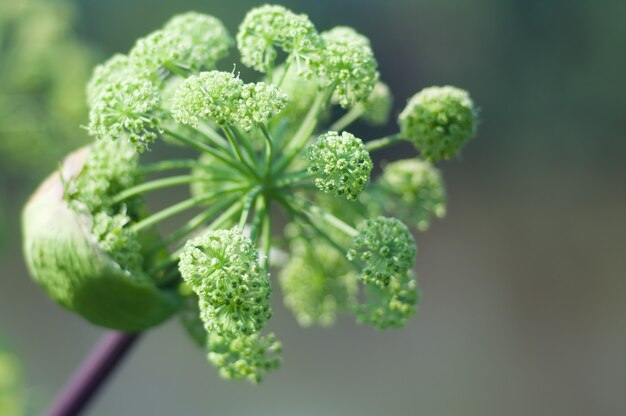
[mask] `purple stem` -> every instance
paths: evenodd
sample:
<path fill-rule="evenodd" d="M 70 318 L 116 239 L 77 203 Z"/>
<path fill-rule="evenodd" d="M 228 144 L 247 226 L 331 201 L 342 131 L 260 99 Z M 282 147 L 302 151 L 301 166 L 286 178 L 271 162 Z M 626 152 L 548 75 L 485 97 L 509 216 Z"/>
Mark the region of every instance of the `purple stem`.
<path fill-rule="evenodd" d="M 130 334 L 112 331 L 105 334 L 100 341 L 80 367 L 74 374 L 47 413 L 50 416 L 72 416 L 80 414 L 95 396 L 100 388 L 129 351 L 133 345 L 138 339 L 140 334 Z"/>

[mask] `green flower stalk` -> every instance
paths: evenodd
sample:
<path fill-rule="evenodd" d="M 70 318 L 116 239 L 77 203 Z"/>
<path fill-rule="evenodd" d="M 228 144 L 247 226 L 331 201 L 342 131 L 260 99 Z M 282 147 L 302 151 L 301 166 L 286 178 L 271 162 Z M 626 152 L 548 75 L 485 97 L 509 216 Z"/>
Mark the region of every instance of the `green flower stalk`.
<path fill-rule="evenodd" d="M 400 117 L 399 132 L 388 137 L 361 139 L 344 130 L 351 124 L 385 125 L 392 110 L 392 93 L 380 79 L 370 41 L 350 27 L 338 27 L 319 34 L 306 15 L 294 13 L 281 6 L 264 5 L 249 12 L 238 30 L 237 43 L 242 63 L 263 73 L 261 79 L 246 83 L 237 72 L 216 71 L 215 63 L 226 57 L 233 42 L 219 19 L 193 12 L 175 16 L 160 29 L 140 39 L 127 55 L 116 55 L 96 68 L 87 89 L 90 112 L 89 131 L 96 143 L 69 158 L 33 197 L 24 210 L 25 255 L 32 275 L 56 301 L 100 326 L 136 331 L 158 324 L 177 312 L 191 337 L 208 351 L 208 358 L 224 378 L 256 382 L 280 365 L 281 345 L 271 331 L 272 274 L 278 275 L 285 304 L 302 326 L 333 324 L 340 313 L 353 314 L 357 321 L 382 329 L 403 327 L 416 312 L 419 296 L 414 273 L 417 244 L 402 218 L 423 231 L 432 216 L 443 217 L 445 200 L 441 175 L 429 162 L 413 159 L 380 163 L 382 175 L 370 185 L 376 152 L 409 139 L 418 146 L 423 159 L 431 161 L 452 157 L 475 131 L 476 113 L 467 93 L 451 87 L 427 89 L 412 99 Z M 145 162 L 141 154 L 158 140 L 165 145 L 178 145 L 197 152 L 197 157 Z M 144 195 L 178 186 L 189 187 L 189 196 L 153 212 L 144 201 Z M 165 236 L 158 233 L 158 228 L 166 219 L 179 225 Z M 287 252 L 285 262 L 270 261 L 275 252 Z M 281 227 L 272 220 L 282 213 L 288 225 Z"/>

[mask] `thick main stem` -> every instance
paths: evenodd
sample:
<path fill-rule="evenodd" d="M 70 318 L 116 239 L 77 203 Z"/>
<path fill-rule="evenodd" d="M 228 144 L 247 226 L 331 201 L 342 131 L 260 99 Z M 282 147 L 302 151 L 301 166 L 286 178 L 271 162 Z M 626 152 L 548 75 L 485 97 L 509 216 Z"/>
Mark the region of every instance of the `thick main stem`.
<path fill-rule="evenodd" d="M 74 374 L 57 398 L 46 414 L 50 416 L 68 416 L 79 415 L 91 402 L 105 383 L 108 378 L 122 361 L 139 338 L 140 334 L 130 334 L 112 331 L 105 334 L 98 344 Z"/>

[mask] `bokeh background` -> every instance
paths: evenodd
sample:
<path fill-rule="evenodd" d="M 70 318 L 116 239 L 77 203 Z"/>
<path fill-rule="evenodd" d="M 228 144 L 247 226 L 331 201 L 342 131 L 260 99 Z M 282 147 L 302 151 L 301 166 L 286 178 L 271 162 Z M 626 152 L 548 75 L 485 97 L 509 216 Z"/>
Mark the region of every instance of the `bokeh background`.
<path fill-rule="evenodd" d="M 343 318 L 331 329 L 300 329 L 275 295 L 272 326 L 284 343 L 284 364 L 258 387 L 221 380 L 175 320 L 147 334 L 89 411 L 88 415 L 413 415 L 596 415 L 619 416 L 626 414 L 626 13 L 624 0 L 360 0 L 276 1 L 310 16 L 319 29 L 350 24 L 371 38 L 382 76 L 394 90 L 396 115 L 410 95 L 428 85 L 452 84 L 468 89 L 482 110 L 479 134 L 459 159 L 442 165 L 449 193 L 449 215 L 416 238 L 420 248 L 417 269 L 424 298 L 416 318 L 403 330 L 380 332 Z M 260 1 L 183 0 L 173 1 L 123 0 L 0 0 L 0 28 L 21 22 L 23 43 L 12 51 L 0 50 L 0 344 L 20 362 L 12 362 L 12 379 L 31 414 L 41 411 L 104 332 L 54 305 L 26 275 L 20 252 L 19 209 L 38 181 L 57 165 L 58 156 L 84 139 L 82 86 L 92 65 L 112 53 L 126 51 L 137 37 L 157 28 L 173 14 L 191 9 L 220 16 L 233 33 L 246 11 Z M 392 128 L 374 132 L 360 129 L 362 137 L 376 137 Z"/>

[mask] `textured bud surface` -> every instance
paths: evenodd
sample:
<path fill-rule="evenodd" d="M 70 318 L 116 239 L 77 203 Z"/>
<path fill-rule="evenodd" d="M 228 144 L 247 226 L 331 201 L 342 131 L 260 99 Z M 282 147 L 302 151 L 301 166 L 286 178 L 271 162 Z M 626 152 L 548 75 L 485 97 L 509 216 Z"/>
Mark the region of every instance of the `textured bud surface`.
<path fill-rule="evenodd" d="M 307 148 L 305 157 L 310 163 L 308 170 L 315 178 L 315 185 L 324 192 L 351 199 L 356 199 L 368 183 L 372 168 L 372 164 L 369 154 L 365 148 L 362 141 L 350 133 L 344 132 L 340 135 L 336 132 L 329 132 L 317 138 L 318 140 Z"/>
<path fill-rule="evenodd" d="M 303 14 L 298 15 L 280 5 L 266 5 L 250 10 L 242 22 L 237 35 L 237 45 L 241 55 L 241 60 L 243 64 L 264 73 L 268 72 L 274 64 L 277 55 L 276 46 L 289 55 L 288 62 L 294 61 L 298 67 L 304 62 L 308 61 L 308 54 L 316 50 L 319 43 L 319 36 L 309 18 Z"/>
<path fill-rule="evenodd" d="M 373 126 L 378 126 L 386 124 L 388 122 L 392 108 L 393 98 L 390 89 L 384 82 L 378 81 L 370 94 L 366 100 L 361 103 L 364 107 L 364 111 L 361 117 L 367 123 Z"/>
<path fill-rule="evenodd" d="M 450 86 L 425 88 L 411 98 L 399 117 L 399 124 L 403 138 L 412 142 L 420 151 L 422 156 L 429 161 L 437 161 L 454 157 L 468 140 L 474 136 L 477 122 L 477 112 L 471 99 L 466 91 Z"/>
<path fill-rule="evenodd" d="M 271 316 L 269 300 L 271 292 L 269 276 L 260 266 L 257 252 L 252 242 L 235 229 L 211 231 L 202 236 L 187 242 L 180 258 L 179 268 L 183 278 L 199 296 L 201 315 L 208 333 L 213 333 L 230 338 L 242 334 L 251 334 L 259 331 Z"/>
<path fill-rule="evenodd" d="M 326 85 L 336 84 L 335 94 L 340 105 L 345 108 L 352 106 L 357 102 L 366 100 L 372 91 L 379 77 L 376 60 L 369 44 L 369 40 L 352 29 L 345 27 L 339 27 L 323 33 L 324 47 L 318 59 L 314 64 L 320 79 L 324 81 Z"/>
<path fill-rule="evenodd" d="M 390 163 L 386 166 L 382 176 L 378 182 L 379 188 L 388 198 L 386 202 L 387 208 L 403 218 L 409 219 L 420 230 L 426 230 L 430 223 L 431 216 L 442 218 L 446 213 L 446 200 L 443 182 L 439 170 L 427 162 L 416 159 L 407 159 Z"/>
<path fill-rule="evenodd" d="M 258 123 L 267 123 L 271 115 L 280 113 L 285 107 L 287 97 L 282 92 L 272 85 L 262 82 L 245 84 L 242 88 L 240 106 L 238 113 L 238 125 L 245 130 L 248 131 Z"/>
<path fill-rule="evenodd" d="M 126 137 L 140 150 L 144 150 L 149 143 L 156 139 L 159 127 L 159 121 L 158 112 L 160 104 L 160 98 L 158 89 L 152 82 L 147 79 L 136 77 L 126 77 L 122 80 L 117 80 L 103 86 L 100 92 L 91 104 L 88 129 L 90 134 L 100 139 L 117 139 L 122 136 Z"/>
<path fill-rule="evenodd" d="M 285 305 L 293 312 L 299 324 L 303 326 L 319 325 L 324 326 L 332 325 L 335 321 L 336 314 L 339 309 L 345 309 L 354 302 L 357 290 L 356 283 L 356 278 L 345 258 L 336 250 L 320 241 L 306 242 L 296 239 L 291 245 L 290 259 L 281 271 L 280 276 L 281 287 L 284 294 Z"/>
<path fill-rule="evenodd" d="M 394 275 L 387 286 L 383 287 L 368 285 L 365 289 L 366 293 L 365 295 L 366 299 L 365 303 L 358 305 L 355 310 L 358 322 L 371 324 L 380 329 L 395 328 L 403 327 L 409 319 L 415 315 L 420 294 L 416 283 L 414 273 L 407 273 Z"/>
<path fill-rule="evenodd" d="M 417 250 L 414 239 L 407 227 L 400 221 L 394 218 L 380 217 L 364 221 L 357 228 L 357 234 L 353 237 L 352 246 L 348 253 L 348 259 L 362 263 L 361 272 L 359 277 L 365 284 L 374 284 L 382 287 L 389 284 L 394 275 L 405 274 L 414 267 Z"/>
<path fill-rule="evenodd" d="M 209 334 L 209 351 L 208 358 L 211 363 L 218 368 L 222 377 L 234 380 L 247 380 L 254 383 L 259 383 L 266 372 L 278 368 L 281 362 L 280 355 L 282 347 L 280 343 L 272 333 L 264 337 L 258 334 L 246 335 L 240 335 L 232 339 L 228 339 L 215 334 Z"/>

